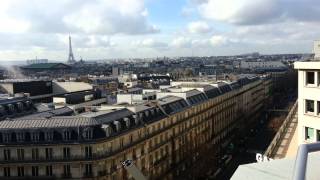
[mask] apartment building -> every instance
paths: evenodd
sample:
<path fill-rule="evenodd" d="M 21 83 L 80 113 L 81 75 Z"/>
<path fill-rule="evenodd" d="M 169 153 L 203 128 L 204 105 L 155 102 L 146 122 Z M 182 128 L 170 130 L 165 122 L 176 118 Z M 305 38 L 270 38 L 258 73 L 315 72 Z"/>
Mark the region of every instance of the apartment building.
<path fill-rule="evenodd" d="M 173 179 L 197 160 L 201 147 L 209 146 L 218 152 L 226 146 L 231 140 L 236 135 L 256 122 L 270 96 L 268 92 L 272 86 L 272 80 L 267 77 L 246 77 L 230 83 L 221 83 L 202 85 L 193 84 L 184 90 L 164 93 L 158 99 L 139 104 L 111 108 L 98 111 L 66 116 L 41 116 L 37 117 L 31 116 L 17 119 L 0 121 L 0 179 L 24 178 L 69 179 L 129 179 L 133 177 L 122 167 L 122 162 L 130 158 L 148 179 Z"/>
<path fill-rule="evenodd" d="M 295 67 L 298 71 L 298 128 L 299 144 L 306 143 L 315 142 L 320 140 L 320 122 L 319 124 L 320 116 L 320 61 L 314 61 L 299 62 L 295 63 Z"/>

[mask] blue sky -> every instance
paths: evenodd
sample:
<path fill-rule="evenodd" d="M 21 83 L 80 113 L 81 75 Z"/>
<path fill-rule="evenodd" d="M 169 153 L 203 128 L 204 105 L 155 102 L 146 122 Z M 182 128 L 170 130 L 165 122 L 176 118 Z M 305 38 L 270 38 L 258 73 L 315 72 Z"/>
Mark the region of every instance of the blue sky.
<path fill-rule="evenodd" d="M 165 56 L 189 56 L 192 50 L 196 56 L 227 55 L 234 55 L 257 51 L 264 54 L 287 53 L 296 53 L 311 52 L 312 42 L 320 37 L 319 33 L 320 1 L 316 0 L 193 0 L 59 0 L 52 1 L 45 0 L 0 0 L 0 60 L 22 60 L 36 58 L 47 58 L 53 60 L 66 60 L 68 51 L 68 34 L 72 35 L 75 58 L 94 59 L 134 58 Z"/>

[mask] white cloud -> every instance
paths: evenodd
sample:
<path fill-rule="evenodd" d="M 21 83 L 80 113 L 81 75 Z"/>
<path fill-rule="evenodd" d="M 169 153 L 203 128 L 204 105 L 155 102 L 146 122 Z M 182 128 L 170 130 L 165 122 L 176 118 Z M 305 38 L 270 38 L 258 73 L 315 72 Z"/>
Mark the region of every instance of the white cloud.
<path fill-rule="evenodd" d="M 273 23 L 277 23 L 291 20 L 301 22 L 311 22 L 317 21 L 320 17 L 320 1 L 316 0 L 208 0 L 204 1 L 199 2 L 195 1 L 193 2 L 198 5 L 198 10 L 201 16 L 207 19 L 216 20 L 233 24 L 247 25 L 264 24 Z"/>
<path fill-rule="evenodd" d="M 157 41 L 151 38 L 147 38 L 149 39 L 145 39 L 141 41 L 141 40 L 134 41 L 133 40 L 132 45 L 135 46 L 150 48 L 166 48 L 168 46 L 167 43 L 159 41 Z"/>
<path fill-rule="evenodd" d="M 116 33 L 129 34 L 136 34 L 155 33 L 160 30 L 146 20 L 148 14 L 143 0 L 94 0 L 90 1 L 82 0 L 57 0 L 53 1 L 33 0 L 1 0 L 0 5 L 5 7 L 1 13 L 1 17 L 5 17 L 13 22 L 16 21 L 21 24 L 25 23 L 30 25 L 29 32 L 56 33 L 67 33 L 72 32 L 83 33 L 118 34 Z"/>
<path fill-rule="evenodd" d="M 191 47 L 192 43 L 192 40 L 190 38 L 184 37 L 176 37 L 178 38 L 174 38 L 171 43 L 171 47 L 172 46 L 176 48 L 187 48 Z"/>
<path fill-rule="evenodd" d="M 226 44 L 228 40 L 225 36 L 219 35 L 214 35 L 216 36 L 212 36 L 210 39 L 210 42 L 212 46 L 217 46 L 221 45 Z"/>
<path fill-rule="evenodd" d="M 195 21 L 197 22 L 193 22 L 189 23 L 187 29 L 188 27 L 188 30 L 190 33 L 199 34 L 209 33 L 212 29 L 211 28 L 206 22 L 202 21 Z"/>
<path fill-rule="evenodd" d="M 266 21 L 270 21 L 275 18 L 279 18 L 281 12 L 279 10 L 278 2 L 284 0 L 226 0 L 220 1 L 222 0 L 209 0 L 203 4 L 203 2 L 199 4 L 199 11 L 202 16 L 208 19 L 217 20 L 235 24 L 249 24 L 262 23 Z"/>

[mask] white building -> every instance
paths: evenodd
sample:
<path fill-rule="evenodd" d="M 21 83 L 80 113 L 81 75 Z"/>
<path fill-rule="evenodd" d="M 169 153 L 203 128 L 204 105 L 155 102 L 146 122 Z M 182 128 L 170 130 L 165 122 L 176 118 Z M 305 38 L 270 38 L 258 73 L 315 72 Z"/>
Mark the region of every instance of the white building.
<path fill-rule="evenodd" d="M 314 42 L 314 47 L 313 51 L 315 55 L 315 59 L 320 59 L 320 40 L 318 40 Z"/>
<path fill-rule="evenodd" d="M 240 68 L 243 69 L 258 69 L 262 68 L 264 69 L 273 68 L 271 69 L 276 68 L 286 68 L 286 64 L 285 66 L 281 61 L 241 61 L 240 64 Z"/>
<path fill-rule="evenodd" d="M 308 143 L 318 141 L 320 140 L 320 61 L 309 61 L 305 62 L 296 62 L 295 67 L 298 71 L 298 92 L 299 90 L 298 97 L 298 130 L 299 144 L 304 143 Z"/>

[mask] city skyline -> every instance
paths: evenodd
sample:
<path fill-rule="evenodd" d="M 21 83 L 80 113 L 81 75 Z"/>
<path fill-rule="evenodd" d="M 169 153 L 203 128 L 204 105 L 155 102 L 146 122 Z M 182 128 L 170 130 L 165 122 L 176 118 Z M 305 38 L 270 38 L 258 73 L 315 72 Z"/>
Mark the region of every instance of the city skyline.
<path fill-rule="evenodd" d="M 75 0 L 42 1 L 38 0 L 29 1 L 25 0 L 1 0 L 0 5 L 0 42 L 0 60 L 21 60 L 32 59 L 36 57 L 57 60 L 68 60 L 68 35 L 72 36 L 75 59 L 79 60 L 80 56 L 85 59 L 135 58 L 165 56 L 190 56 L 233 55 L 258 51 L 264 54 L 283 53 L 310 53 L 311 42 L 320 37 L 316 32 L 319 28 L 319 23 L 317 19 L 320 15 L 319 2 L 315 0 L 306 0 L 302 1 L 296 0 L 259 0 L 255 1 L 245 0 L 179 0 L 175 1 L 163 0 L 97 0 L 93 1 Z"/>

